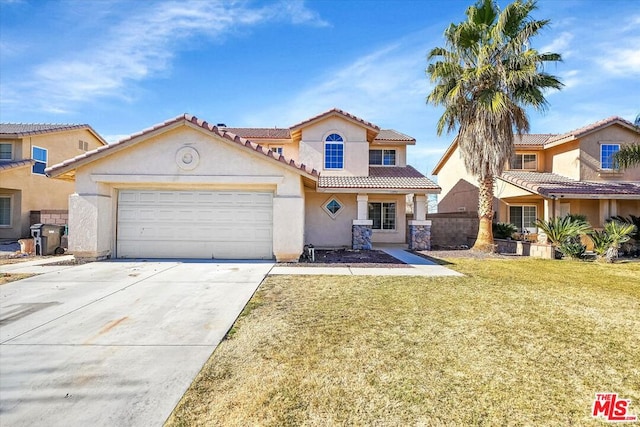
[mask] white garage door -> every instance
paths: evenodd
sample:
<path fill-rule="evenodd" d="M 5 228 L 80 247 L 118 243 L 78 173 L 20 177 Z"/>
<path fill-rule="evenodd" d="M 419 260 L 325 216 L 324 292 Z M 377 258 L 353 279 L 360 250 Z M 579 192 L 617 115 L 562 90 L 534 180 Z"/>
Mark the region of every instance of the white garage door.
<path fill-rule="evenodd" d="M 117 257 L 122 258 L 195 258 L 218 259 L 272 259 L 272 193 L 254 192 L 178 191 L 158 191 L 120 190 L 118 201 L 117 238 Z"/>

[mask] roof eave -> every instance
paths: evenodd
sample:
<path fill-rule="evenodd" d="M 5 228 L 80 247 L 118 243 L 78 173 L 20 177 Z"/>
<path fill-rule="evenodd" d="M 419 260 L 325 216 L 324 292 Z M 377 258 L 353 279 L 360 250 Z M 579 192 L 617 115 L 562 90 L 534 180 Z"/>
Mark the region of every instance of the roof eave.
<path fill-rule="evenodd" d="M 317 186 L 317 192 L 322 193 L 357 193 L 380 194 L 412 194 L 416 193 L 425 194 L 441 194 L 441 188 L 379 188 L 357 187 L 323 187 Z"/>

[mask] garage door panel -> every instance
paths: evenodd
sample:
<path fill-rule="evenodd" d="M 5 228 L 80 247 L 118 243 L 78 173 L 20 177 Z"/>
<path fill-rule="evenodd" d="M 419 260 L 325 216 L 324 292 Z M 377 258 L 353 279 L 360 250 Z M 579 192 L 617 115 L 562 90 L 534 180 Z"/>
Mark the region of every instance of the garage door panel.
<path fill-rule="evenodd" d="M 272 258 L 272 193 L 196 191 L 150 191 L 122 190 L 119 195 L 117 241 L 117 256 L 123 258 L 141 257 L 170 258 L 212 258 L 229 259 Z"/>

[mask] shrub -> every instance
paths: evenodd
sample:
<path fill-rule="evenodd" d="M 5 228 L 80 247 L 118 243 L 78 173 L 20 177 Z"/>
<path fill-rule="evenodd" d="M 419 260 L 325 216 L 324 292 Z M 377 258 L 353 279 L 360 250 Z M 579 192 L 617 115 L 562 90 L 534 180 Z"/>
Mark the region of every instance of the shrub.
<path fill-rule="evenodd" d="M 584 254 L 586 250 L 586 246 L 581 243 L 579 238 L 571 238 L 561 243 L 557 249 L 566 257 L 573 259 L 580 259 Z"/>
<path fill-rule="evenodd" d="M 610 237 L 611 243 L 606 253 L 605 257 L 608 262 L 611 262 L 618 257 L 618 250 L 621 244 L 630 240 L 632 235 L 636 229 L 635 225 L 612 220 L 606 224 L 604 232 Z"/>
<path fill-rule="evenodd" d="M 493 223 L 492 228 L 493 226 L 493 232 L 494 238 L 503 239 L 509 238 L 517 231 L 517 227 L 513 224 L 509 223 L 499 222 L 497 223 Z"/>
<path fill-rule="evenodd" d="M 594 230 L 588 233 L 588 234 L 594 245 L 594 251 L 598 257 L 598 259 L 602 259 L 605 255 L 612 243 L 612 238 L 604 231 L 600 231 Z"/>
<path fill-rule="evenodd" d="M 573 220 L 569 215 L 564 217 L 556 217 L 548 221 L 540 220 L 536 220 L 536 226 L 543 230 L 552 244 L 558 247 L 564 242 L 571 238 L 580 236 L 581 234 L 585 234 L 590 228 L 588 224 L 581 220 Z"/>

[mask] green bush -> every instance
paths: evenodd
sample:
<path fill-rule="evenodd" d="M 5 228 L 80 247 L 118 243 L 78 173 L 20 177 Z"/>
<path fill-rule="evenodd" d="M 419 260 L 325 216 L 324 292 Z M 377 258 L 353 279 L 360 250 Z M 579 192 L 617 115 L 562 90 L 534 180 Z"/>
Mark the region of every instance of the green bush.
<path fill-rule="evenodd" d="M 513 234 L 517 232 L 517 228 L 514 224 L 501 222 L 492 224 L 494 238 L 503 239 L 511 238 Z"/>
<path fill-rule="evenodd" d="M 566 257 L 572 259 L 580 259 L 584 254 L 586 250 L 586 246 L 581 243 L 579 238 L 570 238 L 564 242 L 559 245 L 558 250 Z"/>
<path fill-rule="evenodd" d="M 569 216 L 563 217 L 556 217 L 548 221 L 540 220 L 536 220 L 536 226 L 542 230 L 552 244 L 558 247 L 571 238 L 579 237 L 581 234 L 585 234 L 590 229 L 589 224 L 582 220 L 575 220 Z"/>

